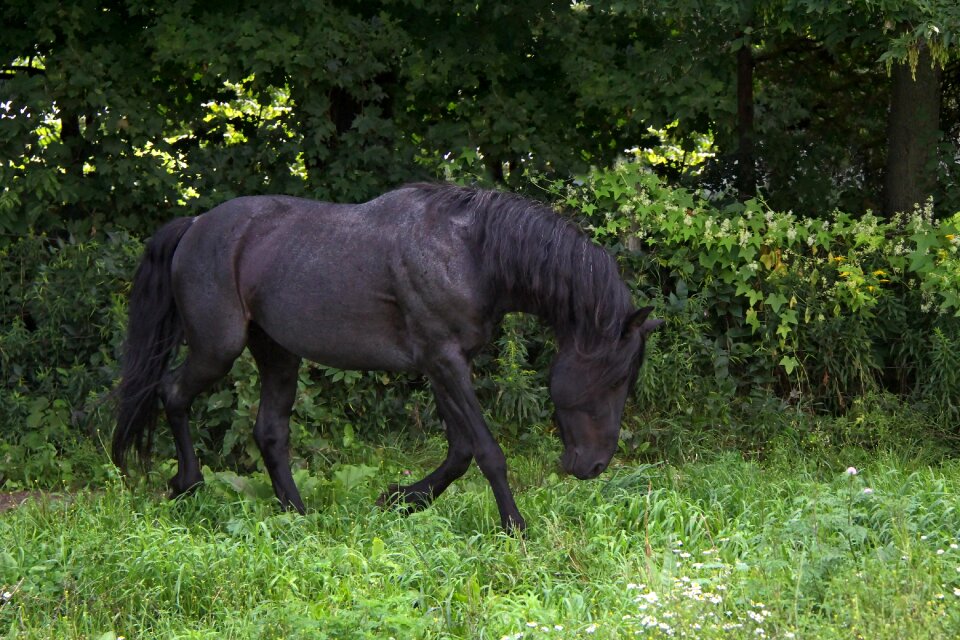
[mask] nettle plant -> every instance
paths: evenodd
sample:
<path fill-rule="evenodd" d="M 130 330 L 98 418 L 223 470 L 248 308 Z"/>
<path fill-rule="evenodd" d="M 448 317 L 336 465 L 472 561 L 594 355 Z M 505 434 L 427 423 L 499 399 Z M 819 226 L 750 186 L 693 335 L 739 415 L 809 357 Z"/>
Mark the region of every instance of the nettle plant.
<path fill-rule="evenodd" d="M 711 342 L 741 391 L 761 383 L 792 401 L 806 400 L 833 410 L 845 409 L 851 397 L 879 388 L 923 396 L 935 392 L 960 398 L 960 378 L 941 375 L 952 388 L 924 389 L 929 367 L 938 367 L 936 340 L 960 348 L 960 213 L 943 220 L 934 219 L 931 205 L 887 220 L 868 212 L 859 216 L 836 211 L 822 218 L 772 211 L 759 199 L 721 208 L 685 189 L 668 187 L 639 164 L 624 163 L 608 170 L 598 171 L 573 183 L 552 183 L 549 189 L 563 205 L 582 212 L 595 238 L 618 252 L 622 264 L 634 270 L 637 287 L 650 296 L 662 295 L 669 310 L 680 314 L 694 296 L 708 321 Z"/>

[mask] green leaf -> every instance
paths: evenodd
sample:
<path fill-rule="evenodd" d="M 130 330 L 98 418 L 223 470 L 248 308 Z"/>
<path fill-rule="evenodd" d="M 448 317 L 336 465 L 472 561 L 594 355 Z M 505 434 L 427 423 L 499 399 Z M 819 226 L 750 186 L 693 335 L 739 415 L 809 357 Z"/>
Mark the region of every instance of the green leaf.
<path fill-rule="evenodd" d="M 790 336 L 791 330 L 790 326 L 786 323 L 782 323 L 777 326 L 776 334 L 780 336 L 784 339 Z"/>
<path fill-rule="evenodd" d="M 783 356 L 779 362 L 780 365 L 783 366 L 787 374 L 791 375 L 795 369 L 799 366 L 799 362 L 796 357 L 790 356 Z"/>
<path fill-rule="evenodd" d="M 783 294 L 775 292 L 770 293 L 764 303 L 771 308 L 774 312 L 779 314 L 779 309 L 789 301 Z"/>
<path fill-rule="evenodd" d="M 353 426 L 349 423 L 345 423 L 343 427 L 343 433 L 342 440 L 344 448 L 349 448 L 354 441 L 354 431 Z"/>
<path fill-rule="evenodd" d="M 348 465 L 341 465 L 333 474 L 335 483 L 344 491 L 348 492 L 361 485 L 368 479 L 378 473 L 378 468 L 361 464 L 355 465 Z"/>
<path fill-rule="evenodd" d="M 749 302 L 749 307 L 754 307 L 758 301 L 763 300 L 763 294 L 761 290 L 756 289 L 746 282 L 740 282 L 737 284 L 736 295 L 746 296 Z"/>

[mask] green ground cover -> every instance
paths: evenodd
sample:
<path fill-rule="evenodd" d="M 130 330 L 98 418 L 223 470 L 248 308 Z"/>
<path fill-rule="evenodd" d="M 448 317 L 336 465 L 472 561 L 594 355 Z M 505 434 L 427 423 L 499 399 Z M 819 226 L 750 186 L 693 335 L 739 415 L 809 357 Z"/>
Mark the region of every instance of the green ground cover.
<path fill-rule="evenodd" d="M 584 638 L 658 637 L 689 638 L 954 638 L 960 636 L 959 463 L 914 447 L 883 451 L 776 446 L 754 461 L 738 453 L 719 453 L 665 464 L 619 461 L 597 481 L 581 482 L 555 474 L 558 445 L 551 441 L 507 451 L 518 501 L 531 529 L 525 539 L 510 538 L 498 530 L 495 506 L 486 482 L 475 467 L 429 510 L 407 517 L 375 507 L 375 498 L 390 480 L 427 471 L 443 454 L 440 440 L 429 440 L 413 449 L 361 446 L 325 472 L 298 472 L 309 513 L 304 518 L 276 511 L 265 477 L 208 473 L 206 486 L 196 495 L 174 504 L 161 499 L 159 474 L 132 490 L 114 482 L 103 489 L 36 501 L 0 515 L 0 632 L 9 637 L 115 638 Z"/>

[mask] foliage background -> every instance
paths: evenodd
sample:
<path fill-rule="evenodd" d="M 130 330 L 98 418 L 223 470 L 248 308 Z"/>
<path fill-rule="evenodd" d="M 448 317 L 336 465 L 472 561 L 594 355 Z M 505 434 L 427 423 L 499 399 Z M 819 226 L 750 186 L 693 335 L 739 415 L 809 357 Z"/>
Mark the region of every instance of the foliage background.
<path fill-rule="evenodd" d="M 653 345 L 625 425 L 623 447 L 640 455 L 668 455 L 695 441 L 762 451 L 770 440 L 788 433 L 807 440 L 856 439 L 870 447 L 900 436 L 956 441 L 960 392 L 956 184 L 960 111 L 956 37 L 960 14 L 951 2 L 863 1 L 842 4 L 812 0 L 693 2 L 517 3 L 388 1 L 319 3 L 299 0 L 279 12 L 263 3 L 11 0 L 0 11 L 0 364 L 0 487 L 99 481 L 111 474 L 100 450 L 112 427 L 104 394 L 114 380 L 125 318 L 125 295 L 145 236 L 171 216 L 199 213 L 237 194 L 284 193 L 355 202 L 412 179 L 445 179 L 518 191 L 555 204 L 616 255 L 638 302 L 652 301 L 669 324 Z M 397 426 L 425 434 L 438 427 L 421 380 L 305 366 L 294 423 L 298 466 L 326 465 L 359 438 L 377 438 Z M 544 387 L 552 340 L 529 318 L 515 317 L 476 362 L 481 399 L 502 439 L 517 441 L 550 432 Z M 201 403 L 196 415 L 203 459 L 216 468 L 250 469 L 258 463 L 249 436 L 258 396 L 251 360 L 242 357 L 230 377 Z M 909 407 L 925 430 L 901 434 L 857 420 L 868 406 Z M 889 193 L 911 195 L 910 205 L 891 209 Z"/>

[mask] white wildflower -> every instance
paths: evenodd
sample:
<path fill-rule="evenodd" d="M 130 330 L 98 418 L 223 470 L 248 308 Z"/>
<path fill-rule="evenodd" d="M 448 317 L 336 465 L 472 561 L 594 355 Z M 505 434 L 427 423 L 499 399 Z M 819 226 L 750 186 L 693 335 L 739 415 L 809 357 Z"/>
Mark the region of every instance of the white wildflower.
<path fill-rule="evenodd" d="M 849 476 L 854 476 L 858 474 L 858 470 L 855 467 L 851 466 L 846 469 L 845 473 Z"/>

